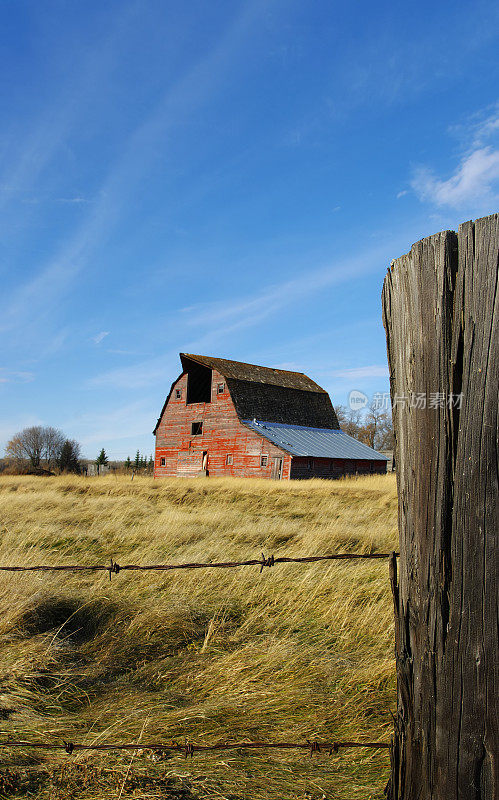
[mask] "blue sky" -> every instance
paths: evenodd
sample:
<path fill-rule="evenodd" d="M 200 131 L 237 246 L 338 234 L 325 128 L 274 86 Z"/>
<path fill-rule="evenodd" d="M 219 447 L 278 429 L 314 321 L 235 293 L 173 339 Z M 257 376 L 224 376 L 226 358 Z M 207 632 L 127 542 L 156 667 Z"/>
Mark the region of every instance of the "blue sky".
<path fill-rule="evenodd" d="M 499 209 L 498 3 L 494 2 L 333 2 L 329 0 L 168 1 L 4 0 L 1 4 L 0 127 L 0 337 L 0 449 L 14 432 L 29 424 L 52 424 L 82 442 L 85 455 L 94 457 L 102 446 L 115 458 L 153 450 L 152 430 L 172 380 L 179 373 L 179 350 L 304 371 L 330 391 L 334 403 L 346 403 L 349 390 L 388 391 L 384 332 L 381 324 L 380 293 L 386 267 L 421 237 Z"/>

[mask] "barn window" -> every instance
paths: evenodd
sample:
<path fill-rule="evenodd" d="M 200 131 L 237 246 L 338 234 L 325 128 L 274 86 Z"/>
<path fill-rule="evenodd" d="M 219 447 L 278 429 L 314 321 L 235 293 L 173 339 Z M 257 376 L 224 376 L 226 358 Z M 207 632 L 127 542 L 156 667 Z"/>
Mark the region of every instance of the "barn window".
<path fill-rule="evenodd" d="M 211 402 L 212 379 L 212 373 L 211 369 L 199 364 L 193 362 L 188 366 L 187 391 L 187 404 L 198 403 L 207 403 Z"/>
<path fill-rule="evenodd" d="M 161 457 L 160 460 L 160 466 L 164 467 L 166 464 L 166 459 L 165 457 Z"/>
<path fill-rule="evenodd" d="M 268 455 L 262 455 L 261 458 L 261 467 L 267 467 L 268 465 Z"/>
<path fill-rule="evenodd" d="M 181 399 L 182 395 L 182 390 L 180 389 L 176 389 L 176 397 L 177 399 Z"/>
<path fill-rule="evenodd" d="M 217 394 L 219 395 L 224 393 L 225 385 L 224 383 L 220 383 L 218 384 L 217 385 Z"/>
<path fill-rule="evenodd" d="M 193 422 L 191 425 L 191 435 L 201 435 L 202 433 L 203 426 L 203 422 L 201 421 L 199 422 Z"/>
<path fill-rule="evenodd" d="M 227 454 L 226 459 L 226 464 L 229 465 L 233 465 L 233 454 Z"/>

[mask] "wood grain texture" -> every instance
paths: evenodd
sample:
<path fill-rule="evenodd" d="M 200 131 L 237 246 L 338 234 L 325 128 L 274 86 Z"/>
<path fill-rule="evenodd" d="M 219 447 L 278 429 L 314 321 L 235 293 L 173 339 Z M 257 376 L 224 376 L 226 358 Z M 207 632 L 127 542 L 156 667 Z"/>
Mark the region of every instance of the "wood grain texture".
<path fill-rule="evenodd" d="M 387 343 L 394 420 L 399 506 L 400 557 L 398 578 L 395 563 L 391 568 L 395 611 L 398 702 L 392 751 L 392 771 L 387 793 L 392 800 L 492 800 L 499 792 L 497 710 L 497 583 L 499 328 L 498 292 L 499 214 L 461 225 L 458 234 L 447 231 L 417 242 L 408 254 L 394 261 L 385 279 L 382 300 Z M 426 408 L 411 407 L 410 397 L 420 395 L 445 399 Z M 462 393 L 461 409 L 451 398 Z"/>

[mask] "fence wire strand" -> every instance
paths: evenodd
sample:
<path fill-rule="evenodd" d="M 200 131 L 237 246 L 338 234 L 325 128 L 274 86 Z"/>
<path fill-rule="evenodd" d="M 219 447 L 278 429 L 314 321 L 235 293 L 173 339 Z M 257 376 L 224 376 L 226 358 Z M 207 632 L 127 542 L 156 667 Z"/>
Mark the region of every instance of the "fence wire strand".
<path fill-rule="evenodd" d="M 354 560 L 387 559 L 400 556 L 396 551 L 391 553 L 342 553 L 323 555 L 299 557 L 276 557 L 272 555 L 267 557 L 262 553 L 261 559 L 252 559 L 241 561 L 213 562 L 196 562 L 173 564 L 157 564 L 149 565 L 127 564 L 122 565 L 116 562 L 111 558 L 109 565 L 82 565 L 78 564 L 68 565 L 28 565 L 0 566 L 0 571 L 7 572 L 45 572 L 56 571 L 79 572 L 90 572 L 107 571 L 111 580 L 112 575 L 125 571 L 168 571 L 186 569 L 200 569 L 215 568 L 222 569 L 249 566 L 260 566 L 260 574 L 265 567 L 272 567 L 277 564 L 284 563 L 312 563 L 324 561 L 343 560 Z"/>
<path fill-rule="evenodd" d="M 174 740 L 169 742 L 93 744 L 64 741 L 61 744 L 11 739 L 0 742 L 0 748 L 20 748 L 46 750 L 62 750 L 69 754 L 79 751 L 129 751 L 176 752 L 192 758 L 195 752 L 266 749 L 308 750 L 311 756 L 323 752 L 330 755 L 346 748 L 359 748 L 388 749 L 391 745 L 386 742 L 353 742 L 343 741 L 269 742 L 254 741 L 230 742 L 219 742 L 211 745 L 188 742 L 180 743 Z M 293 563 L 300 564 L 339 560 L 350 561 L 359 561 L 373 559 L 394 559 L 400 555 L 396 552 L 390 553 L 341 553 L 302 557 L 266 556 L 262 553 L 261 558 L 242 561 L 212 562 L 194 562 L 174 564 L 159 564 L 147 565 L 127 564 L 121 565 L 111 558 L 109 565 L 84 565 L 80 564 L 64 565 L 26 565 L 0 566 L 1 572 L 92 572 L 105 571 L 109 573 L 109 578 L 123 571 L 168 571 L 185 569 L 232 568 L 251 566 L 260 566 L 260 572 L 281 563 Z"/>
<path fill-rule="evenodd" d="M 315 753 L 326 753 L 330 755 L 346 748 L 361 748 L 388 749 L 391 745 L 386 742 L 315 741 L 311 740 L 304 742 L 263 742 L 259 741 L 221 742 L 209 745 L 189 742 L 180 743 L 175 740 L 166 743 L 156 742 L 144 743 L 140 742 L 128 743 L 96 744 L 85 744 L 68 741 L 64 741 L 60 744 L 35 741 L 7 740 L 0 743 L 0 748 L 20 748 L 50 750 L 63 750 L 70 755 L 78 750 L 113 751 L 119 750 L 124 751 L 146 750 L 154 752 L 180 752 L 186 757 L 193 757 L 195 752 L 201 752 L 254 749 L 291 749 L 308 750 L 311 756 Z"/>

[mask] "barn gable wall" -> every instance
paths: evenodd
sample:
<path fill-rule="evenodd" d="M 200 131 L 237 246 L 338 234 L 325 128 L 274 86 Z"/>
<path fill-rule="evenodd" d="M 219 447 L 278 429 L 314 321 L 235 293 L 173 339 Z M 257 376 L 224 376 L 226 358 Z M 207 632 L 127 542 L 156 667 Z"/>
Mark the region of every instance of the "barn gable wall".
<path fill-rule="evenodd" d="M 283 458 L 283 479 L 290 478 L 291 456 L 245 426 L 241 424 L 229 391 L 229 382 L 219 371 L 213 370 L 211 386 L 211 402 L 194 403 L 186 404 L 187 390 L 187 374 L 182 374 L 173 385 L 156 429 L 155 477 L 191 476 L 202 474 L 203 452 L 209 453 L 206 466 L 209 476 L 229 476 L 270 478 L 273 457 Z M 192 423 L 203 422 L 201 435 L 192 435 Z M 261 455 L 268 455 L 267 467 L 261 465 Z M 224 384 L 224 394 L 218 394 L 218 384 Z M 232 464 L 227 464 L 227 455 L 232 455 Z M 177 390 L 181 391 L 181 398 L 176 398 Z M 163 458 L 166 462 L 164 466 L 160 465 Z"/>

